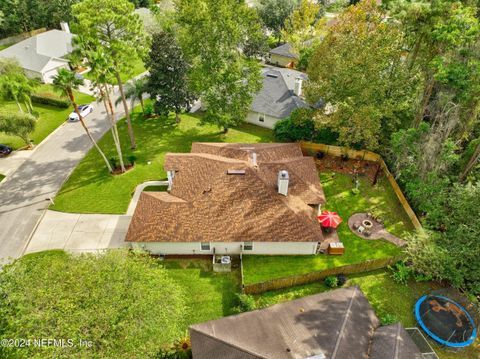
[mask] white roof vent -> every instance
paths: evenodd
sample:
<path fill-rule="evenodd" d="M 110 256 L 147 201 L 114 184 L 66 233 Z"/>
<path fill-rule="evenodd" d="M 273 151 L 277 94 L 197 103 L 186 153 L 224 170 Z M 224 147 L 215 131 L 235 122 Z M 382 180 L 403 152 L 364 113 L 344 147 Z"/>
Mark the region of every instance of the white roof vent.
<path fill-rule="evenodd" d="M 288 171 L 284 170 L 280 170 L 282 171 L 279 171 L 277 185 L 278 189 L 278 193 L 287 196 L 288 194 L 289 180 L 289 176 Z"/>
<path fill-rule="evenodd" d="M 251 159 L 253 166 L 258 166 L 257 161 L 257 153 L 253 152 L 252 155 Z"/>

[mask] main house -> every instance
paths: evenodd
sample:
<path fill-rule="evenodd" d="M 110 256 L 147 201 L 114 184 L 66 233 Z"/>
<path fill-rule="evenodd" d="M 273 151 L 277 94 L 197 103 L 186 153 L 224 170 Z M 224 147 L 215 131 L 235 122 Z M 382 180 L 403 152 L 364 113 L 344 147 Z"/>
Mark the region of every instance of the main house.
<path fill-rule="evenodd" d="M 193 143 L 191 153 L 171 153 L 166 155 L 164 167 L 168 174 L 170 189 L 166 192 L 142 192 L 138 202 L 125 240 L 136 248 L 142 248 L 156 254 L 315 254 L 323 240 L 322 231 L 316 217 L 325 199 L 313 158 L 304 156 L 298 144 L 253 144 Z"/>
<path fill-rule="evenodd" d="M 299 108 L 308 108 L 309 106 L 304 99 L 302 91 L 303 83 L 308 79 L 307 75 L 301 72 L 285 68 L 264 67 L 262 70 L 263 80 L 263 84 L 261 90 L 254 96 L 251 108 L 247 116 L 246 121 L 256 125 L 272 129 L 278 121 L 289 117 L 293 111 Z"/>
<path fill-rule="evenodd" d="M 68 24 L 62 22 L 62 30 L 52 30 L 38 34 L 9 47 L 0 52 L 0 57 L 16 59 L 24 70 L 26 75 L 31 78 L 36 78 L 45 83 L 52 83 L 54 77 L 60 68 L 69 68 L 69 61 L 64 57 L 72 52 L 72 39 L 74 35 L 70 33 Z"/>

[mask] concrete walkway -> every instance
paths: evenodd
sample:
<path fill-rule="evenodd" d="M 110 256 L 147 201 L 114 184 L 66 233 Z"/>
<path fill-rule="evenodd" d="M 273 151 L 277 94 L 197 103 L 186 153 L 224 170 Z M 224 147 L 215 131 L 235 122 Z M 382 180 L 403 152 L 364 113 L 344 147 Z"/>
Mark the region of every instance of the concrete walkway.
<path fill-rule="evenodd" d="M 90 252 L 102 250 L 110 248 L 118 248 L 126 246 L 124 241 L 131 218 L 131 216 L 121 215 L 85 214 L 79 214 L 65 213 L 47 210 L 30 241 L 25 253 L 29 253 L 54 249 L 61 249 L 72 252 Z"/>
<path fill-rule="evenodd" d="M 130 203 L 127 211 L 127 215 L 132 216 L 133 216 L 138 201 L 141 194 L 146 187 L 153 186 L 168 186 L 168 181 L 148 181 L 137 186 L 134 194 Z"/>

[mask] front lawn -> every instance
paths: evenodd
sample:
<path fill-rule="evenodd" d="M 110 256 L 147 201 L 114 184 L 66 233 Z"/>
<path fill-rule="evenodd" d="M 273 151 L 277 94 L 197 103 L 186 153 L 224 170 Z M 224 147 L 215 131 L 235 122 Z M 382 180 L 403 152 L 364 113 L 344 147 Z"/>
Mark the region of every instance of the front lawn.
<path fill-rule="evenodd" d="M 72 110 L 72 108 L 67 108 L 67 109 L 41 104 L 33 104 L 34 110 L 39 113 L 39 118 L 36 124 L 36 128 L 30 137 L 33 141 L 34 144 L 38 144 L 65 121 Z M 18 137 L 7 135 L 0 132 L 0 143 L 8 145 L 15 149 L 17 149 L 25 146 L 24 142 Z M 10 112 L 17 112 L 18 110 L 17 104 L 13 101 L 5 100 L 0 99 L 0 107 L 2 111 Z M 78 103 L 91 103 L 95 99 L 91 96 L 77 92 L 75 95 Z M 38 86 L 37 93 L 53 92 L 51 85 L 43 85 Z"/>
<path fill-rule="evenodd" d="M 350 191 L 354 187 L 352 177 L 345 174 L 329 172 L 324 172 L 319 174 L 326 198 L 326 204 L 323 208 L 338 212 L 343 221 L 338 228 L 338 234 L 345 247 L 345 254 L 341 256 L 314 255 L 308 256 L 244 256 L 244 284 L 249 284 L 316 271 L 324 270 L 333 267 L 356 263 L 370 259 L 374 259 L 397 255 L 401 253 L 401 249 L 388 242 L 381 240 L 364 240 L 355 235 L 349 228 L 347 224 L 348 218 L 355 213 L 362 212 L 370 212 L 374 210 L 379 213 L 384 220 L 387 229 L 396 235 L 404 236 L 413 230 L 413 226 L 402 208 L 386 178 L 380 178 L 376 186 L 371 186 L 366 177 L 360 177 L 360 193 L 356 195 Z"/>
<path fill-rule="evenodd" d="M 132 69 L 131 73 L 123 73 L 125 72 L 120 73 L 120 76 L 123 83 L 124 83 L 133 78 L 141 74 L 146 71 L 146 69 L 143 60 L 139 59 L 140 58 L 136 58 L 132 60 L 131 59 Z M 83 75 L 86 79 L 93 81 L 94 79 L 90 72 L 87 73 Z"/>
<path fill-rule="evenodd" d="M 389 271 L 381 270 L 351 276 L 345 286 L 355 285 L 359 286 L 373 307 L 378 317 L 381 319 L 388 315 L 392 316 L 402 323 L 406 327 L 416 327 L 416 322 L 414 315 L 414 304 L 418 298 L 432 290 L 439 288 L 438 284 L 431 282 L 421 282 L 409 281 L 408 285 L 398 284 L 394 282 Z M 263 307 L 331 290 L 321 282 L 310 284 L 268 292 L 255 296 L 258 307 Z M 458 353 L 447 352 L 432 341 L 429 342 L 441 359 L 478 358 L 478 352 L 472 346 Z"/>
<path fill-rule="evenodd" d="M 0 183 L 5 177 L 5 176 L 1 174 L 0 175 Z"/>
<path fill-rule="evenodd" d="M 76 168 L 55 199 L 55 204 L 52 209 L 65 212 L 92 213 L 108 213 L 121 214 L 126 212 L 133 192 L 138 185 L 146 181 L 165 179 L 166 174 L 163 168 L 164 159 L 166 152 L 190 152 L 192 142 L 244 142 L 249 143 L 273 141 L 272 131 L 267 129 L 247 124 L 231 129 L 226 135 L 217 127 L 212 125 L 200 126 L 197 118 L 189 114 L 182 115 L 182 120 L 180 124 L 168 123 L 159 119 L 144 119 L 138 109 L 132 114 L 133 125 L 138 147 L 135 151 L 130 150 L 125 121 L 120 121 L 119 130 L 126 159 L 132 156 L 136 157 L 134 168 L 123 175 L 113 176 L 109 175 L 96 150 L 91 150 Z M 100 146 L 106 151 L 108 159 L 116 156 L 111 134 L 107 133 L 100 142 Z"/>
<path fill-rule="evenodd" d="M 236 295 L 240 290 L 239 271 L 233 271 L 230 273 L 213 273 L 210 259 L 168 259 L 163 262 L 170 278 L 174 279 L 184 290 L 186 294 L 186 304 L 188 308 L 186 331 L 189 325 L 220 318 L 232 314 L 232 309 L 236 303 Z"/>

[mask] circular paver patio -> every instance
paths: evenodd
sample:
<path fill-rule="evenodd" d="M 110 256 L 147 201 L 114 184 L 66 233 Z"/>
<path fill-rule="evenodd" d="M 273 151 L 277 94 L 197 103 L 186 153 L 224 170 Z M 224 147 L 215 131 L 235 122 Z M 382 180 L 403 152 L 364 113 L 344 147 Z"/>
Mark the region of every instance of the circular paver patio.
<path fill-rule="evenodd" d="M 351 216 L 348 220 L 348 225 L 352 232 L 358 236 L 364 239 L 371 240 L 384 239 L 400 247 L 405 245 L 407 243 L 400 238 L 388 232 L 382 224 L 373 219 L 365 213 L 358 213 Z M 367 237 L 364 233 L 360 233 L 356 228 L 366 220 L 370 221 L 373 225 L 367 230 L 371 233 Z"/>

